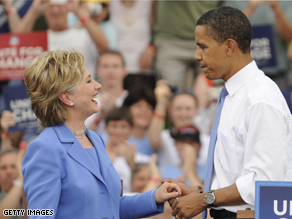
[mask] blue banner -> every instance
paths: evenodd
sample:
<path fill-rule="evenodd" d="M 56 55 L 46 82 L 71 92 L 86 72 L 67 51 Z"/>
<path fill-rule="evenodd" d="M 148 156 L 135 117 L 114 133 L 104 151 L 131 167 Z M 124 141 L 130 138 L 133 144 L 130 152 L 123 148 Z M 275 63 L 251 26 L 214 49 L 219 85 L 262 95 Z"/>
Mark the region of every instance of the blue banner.
<path fill-rule="evenodd" d="M 275 67 L 277 64 L 276 56 L 275 45 L 272 26 L 270 25 L 254 25 L 252 26 L 253 32 L 253 38 L 251 44 L 251 55 L 252 57 L 256 62 L 259 68 L 271 67 Z"/>
<path fill-rule="evenodd" d="M 19 85 L 13 86 L 7 86 L 3 87 L 3 92 L 6 109 L 10 111 L 15 115 L 16 119 L 16 125 L 13 127 L 9 127 L 9 132 L 21 132 L 23 131 L 28 132 L 32 132 L 36 133 L 40 131 L 41 131 L 41 127 L 39 125 L 37 121 L 37 119 L 31 107 L 31 102 L 29 97 L 27 93 L 26 86 L 23 84 Z"/>
<path fill-rule="evenodd" d="M 256 181 L 256 185 L 255 208 L 255 219 L 292 219 L 292 182 Z"/>

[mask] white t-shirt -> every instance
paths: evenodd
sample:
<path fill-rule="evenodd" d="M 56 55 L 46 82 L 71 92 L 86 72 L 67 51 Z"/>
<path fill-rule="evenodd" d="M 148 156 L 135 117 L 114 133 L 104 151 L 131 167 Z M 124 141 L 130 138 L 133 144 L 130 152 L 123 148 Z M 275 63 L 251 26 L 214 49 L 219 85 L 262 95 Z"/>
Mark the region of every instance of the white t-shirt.
<path fill-rule="evenodd" d="M 72 48 L 76 50 L 81 52 L 84 55 L 85 59 L 85 64 L 86 68 L 90 71 L 91 74 L 94 79 L 96 78 L 96 71 L 98 52 L 95 44 L 92 40 L 87 30 L 84 28 L 79 29 L 75 28 L 69 28 L 69 29 L 62 31 L 54 32 L 56 31 L 48 30 L 48 50 L 50 51 L 58 49 L 68 48 Z"/>
<path fill-rule="evenodd" d="M 132 174 L 131 169 L 127 162 L 125 157 L 121 156 L 119 156 L 114 160 L 113 164 L 121 180 L 122 178 L 123 182 L 123 193 L 127 193 L 131 192 L 131 180 Z M 135 163 L 149 163 L 151 159 L 152 158 L 148 156 L 140 153 L 138 152 L 136 152 L 134 159 Z"/>
<path fill-rule="evenodd" d="M 139 73 L 141 69 L 139 64 L 140 58 L 144 50 L 146 49 L 150 42 L 150 34 L 151 36 L 150 27 L 150 18 L 151 0 L 146 0 L 144 1 L 136 1 L 132 7 L 128 7 L 124 5 L 121 1 L 112 1 L 110 5 L 110 12 L 111 16 L 110 20 L 115 27 L 117 31 L 117 48 L 124 56 L 128 73 Z"/>

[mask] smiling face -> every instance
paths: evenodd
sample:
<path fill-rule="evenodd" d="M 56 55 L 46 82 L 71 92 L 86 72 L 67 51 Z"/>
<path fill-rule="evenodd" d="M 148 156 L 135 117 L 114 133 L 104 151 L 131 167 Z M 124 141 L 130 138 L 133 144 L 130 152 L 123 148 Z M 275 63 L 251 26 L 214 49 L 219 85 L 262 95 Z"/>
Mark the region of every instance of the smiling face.
<path fill-rule="evenodd" d="M 71 102 L 75 105 L 69 109 L 71 109 L 75 111 L 78 116 L 86 119 L 87 118 L 93 114 L 98 112 L 99 110 L 98 104 L 96 100 L 98 96 L 98 91 L 101 87 L 101 85 L 93 79 L 92 80 L 91 75 L 89 71 L 85 68 L 85 70 L 83 78 L 76 86 L 75 92 L 72 94 L 70 94 Z"/>
<path fill-rule="evenodd" d="M 133 121 L 134 126 L 137 127 L 145 129 L 146 128 L 149 126 L 153 113 L 153 107 L 145 100 L 143 99 L 135 103 L 130 106 L 130 110 L 132 115 Z"/>
<path fill-rule="evenodd" d="M 197 45 L 198 45 L 195 56 L 195 60 L 200 62 L 200 66 L 202 67 L 205 74 L 207 78 L 211 80 L 218 79 L 222 79 L 226 81 L 231 77 L 230 68 L 230 64 L 227 58 L 226 52 L 228 47 L 227 48 L 226 41 L 219 46 L 218 42 L 211 37 L 206 34 L 206 26 L 202 25 L 198 25 L 195 30 L 195 36 Z"/>
<path fill-rule="evenodd" d="M 118 121 L 111 120 L 113 121 L 109 121 L 106 127 L 106 131 L 107 131 L 109 135 L 109 139 L 113 145 L 117 144 L 128 139 L 129 134 L 130 136 L 131 129 L 131 125 L 125 120 L 116 120 Z"/>
<path fill-rule="evenodd" d="M 177 94 L 172 100 L 170 104 L 168 112 L 174 127 L 178 128 L 180 127 L 192 125 L 194 116 L 197 114 L 197 106 L 194 97 L 188 94 Z"/>
<path fill-rule="evenodd" d="M 97 71 L 97 75 L 100 79 L 103 85 L 107 87 L 113 87 L 120 86 L 123 82 L 123 81 L 127 74 L 121 58 L 117 55 L 113 54 L 105 54 L 100 57 Z"/>
<path fill-rule="evenodd" d="M 150 166 L 148 165 L 146 165 L 142 167 L 141 168 L 138 172 L 137 171 L 134 175 L 132 179 L 131 186 L 132 192 L 142 193 L 147 185 L 151 177 L 151 173 Z"/>

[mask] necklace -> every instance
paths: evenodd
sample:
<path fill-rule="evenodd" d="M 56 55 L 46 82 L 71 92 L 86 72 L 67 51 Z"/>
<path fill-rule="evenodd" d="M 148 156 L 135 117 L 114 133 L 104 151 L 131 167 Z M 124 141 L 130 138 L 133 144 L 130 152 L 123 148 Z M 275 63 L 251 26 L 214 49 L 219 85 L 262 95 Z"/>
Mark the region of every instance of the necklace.
<path fill-rule="evenodd" d="M 85 125 L 84 128 L 82 130 L 78 131 L 74 128 L 70 128 L 71 132 L 72 131 L 76 138 L 81 139 L 83 139 L 85 136 L 87 132 L 86 129 Z"/>

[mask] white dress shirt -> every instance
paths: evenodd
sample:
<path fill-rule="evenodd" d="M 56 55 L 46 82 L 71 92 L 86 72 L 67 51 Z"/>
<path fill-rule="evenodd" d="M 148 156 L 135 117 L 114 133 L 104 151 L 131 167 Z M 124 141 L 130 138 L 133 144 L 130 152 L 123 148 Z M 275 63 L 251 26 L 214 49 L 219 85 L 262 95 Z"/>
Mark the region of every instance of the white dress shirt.
<path fill-rule="evenodd" d="M 242 198 L 248 204 L 239 206 L 227 206 L 219 207 L 234 212 L 240 210 L 244 210 L 248 207 L 254 210 L 255 198 L 255 181 L 283 181 L 287 170 L 287 149 L 291 147 L 292 118 L 285 100 L 277 85 L 262 72 L 253 61 L 238 72 L 228 80 L 225 84 L 228 94 L 224 103 L 219 124 L 214 156 L 214 171 L 211 188 L 215 190 L 229 186 L 235 183 Z"/>

